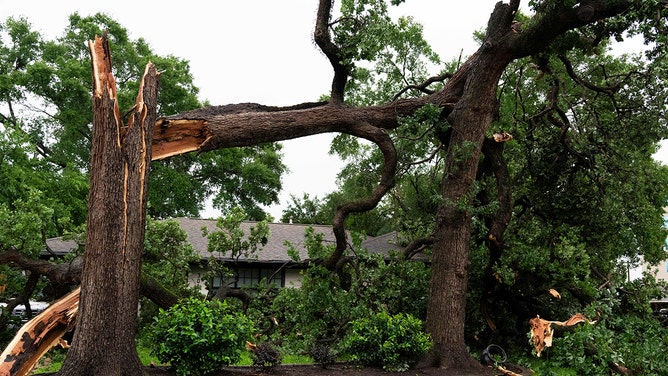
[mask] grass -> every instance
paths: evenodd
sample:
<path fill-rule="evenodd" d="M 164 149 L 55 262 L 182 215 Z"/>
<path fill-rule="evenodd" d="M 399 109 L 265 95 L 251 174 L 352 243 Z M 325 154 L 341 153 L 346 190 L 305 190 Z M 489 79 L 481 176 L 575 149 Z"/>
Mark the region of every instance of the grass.
<path fill-rule="evenodd" d="M 65 358 L 66 350 L 59 348 L 55 348 L 50 351 L 42 358 L 33 372 L 34 375 L 57 372 L 59 371 Z M 158 365 L 164 365 L 153 355 L 152 355 L 149 349 L 138 345 L 137 350 L 140 360 L 143 365 L 147 366 L 151 364 Z M 304 355 L 285 355 L 283 358 L 282 364 L 312 364 L 313 360 L 309 357 Z M 253 363 L 250 354 L 247 352 L 243 352 L 240 361 L 234 364 L 240 366 L 251 366 Z"/>
<path fill-rule="evenodd" d="M 282 364 L 313 364 L 314 362 L 312 358 L 308 356 L 304 355 L 285 355 L 283 358 Z"/>
<path fill-rule="evenodd" d="M 66 354 L 66 349 L 55 348 L 50 351 L 41 359 L 33 373 L 34 375 L 57 372 L 59 371 Z M 535 376 L 577 376 L 574 370 L 550 367 L 548 363 L 543 362 L 533 359 L 523 359 L 525 364 L 535 372 Z M 148 348 L 139 345 L 136 350 L 143 365 L 147 366 L 152 363 L 156 365 L 164 365 L 152 354 Z M 305 355 L 296 355 L 288 354 L 283 357 L 282 364 L 313 364 L 313 359 Z M 234 364 L 238 366 L 251 366 L 253 363 L 249 352 L 243 352 L 240 361 Z"/>
<path fill-rule="evenodd" d="M 555 367 L 548 362 L 541 359 L 529 358 L 522 358 L 522 365 L 529 368 L 534 372 L 534 376 L 578 376 L 577 372 L 571 369 L 559 367 Z"/>
<path fill-rule="evenodd" d="M 282 360 L 282 364 L 292 364 L 290 365 L 299 364 L 313 364 L 313 359 L 308 356 L 302 355 L 293 355 L 287 354 L 289 355 L 284 355 Z M 253 365 L 253 362 L 249 352 L 245 352 L 241 354 L 241 359 L 234 365 L 239 366 L 249 366 Z"/>
<path fill-rule="evenodd" d="M 59 347 L 57 347 L 50 350 L 45 356 L 41 358 L 32 374 L 37 374 L 50 373 L 59 371 L 63 362 L 65 358 L 66 350 Z"/>

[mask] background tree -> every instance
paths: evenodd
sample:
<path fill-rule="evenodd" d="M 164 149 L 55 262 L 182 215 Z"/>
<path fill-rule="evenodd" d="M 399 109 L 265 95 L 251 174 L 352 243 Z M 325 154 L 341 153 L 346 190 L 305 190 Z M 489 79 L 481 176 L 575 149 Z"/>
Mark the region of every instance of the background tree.
<path fill-rule="evenodd" d="M 142 39 L 131 40 L 126 29 L 105 14 L 83 17 L 75 13 L 70 18 L 70 23 L 61 37 L 54 41 L 44 41 L 38 33 L 31 30 L 28 21 L 21 19 L 8 19 L 5 26 L 8 31 L 2 52 L 4 65 L 3 98 L 7 111 L 1 118 L 4 127 L 18 133 L 34 150 L 33 159 L 54 175 L 51 184 L 62 180 L 71 185 L 59 189 L 54 183 L 49 191 L 63 198 L 71 197 L 71 202 L 62 201 L 76 211 L 75 225 L 85 221 L 86 176 L 89 160 L 92 116 L 90 112 L 90 62 L 85 46 L 86 40 L 107 30 L 115 55 L 114 70 L 119 86 L 118 94 L 121 111 L 128 111 L 133 105 L 133 98 L 143 66 L 148 61 L 153 61 L 164 69 L 158 114 L 165 115 L 201 107 L 187 61 L 171 56 L 158 56 L 152 52 L 148 43 Z M 280 175 L 286 171 L 280 159 L 280 145 L 268 144 L 244 149 L 221 150 L 197 158 L 191 155 L 176 156 L 153 164 L 152 187 L 150 194 L 149 214 L 157 219 L 175 216 L 197 216 L 204 207 L 206 200 L 213 196 L 213 206 L 226 211 L 237 204 L 243 206 L 252 218 L 263 219 L 265 215 L 259 207 L 277 202 L 277 195 L 281 188 Z"/>
<path fill-rule="evenodd" d="M 322 224 L 326 224 L 331 221 L 331 216 L 327 216 L 323 211 L 323 200 L 317 197 L 311 198 L 308 193 L 304 193 L 301 199 L 294 195 L 290 195 L 290 201 L 287 206 L 283 211 L 281 216 L 280 221 L 284 223 Z"/>
<path fill-rule="evenodd" d="M 171 56 L 156 56 L 144 40 L 131 40 L 126 29 L 108 16 L 100 14 L 85 18 L 74 14 L 62 36 L 55 40 L 44 40 L 25 19 L 7 19 L 0 27 L 4 31 L 0 39 L 0 94 L 3 105 L 0 111 L 0 147 L 2 154 L 0 165 L 0 203 L 6 210 L 6 220 L 13 225 L 4 228 L 5 235 L 14 239 L 3 244 L 3 251 L 14 250 L 36 259 L 46 247 L 46 238 L 82 233 L 87 213 L 88 170 L 90 147 L 92 114 L 90 110 L 90 59 L 84 43 L 88 38 L 107 30 L 115 53 L 114 72 L 118 79 L 118 98 L 123 110 L 131 109 L 143 65 L 150 60 L 158 63 L 164 69 L 158 113 L 172 113 L 200 106 L 187 61 Z M 158 218 L 183 215 L 197 216 L 208 198 L 212 196 L 215 207 L 228 211 L 232 202 L 245 208 L 250 218 L 262 219 L 266 214 L 259 208 L 277 200 L 281 175 L 285 170 L 277 143 L 248 148 L 226 149 L 197 158 L 191 155 L 178 156 L 154 163 L 148 211 Z M 41 291 L 44 286 L 35 267 L 33 278 L 40 284 L 29 283 L 24 274 L 5 267 L 4 277 L 7 284 L 5 295 L 10 308 L 28 302 L 35 289 L 39 293 L 33 297 L 49 301 L 63 293 L 63 286 L 51 280 L 50 289 L 43 296 Z M 11 228 L 28 223 L 30 227 L 15 231 Z"/>

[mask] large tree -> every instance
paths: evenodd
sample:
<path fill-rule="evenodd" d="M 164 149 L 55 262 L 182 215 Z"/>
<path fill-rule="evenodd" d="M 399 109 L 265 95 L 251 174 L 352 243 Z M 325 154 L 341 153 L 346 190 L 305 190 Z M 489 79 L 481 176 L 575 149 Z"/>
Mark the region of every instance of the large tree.
<path fill-rule="evenodd" d="M 133 40 L 126 29 L 108 15 L 100 14 L 83 17 L 76 13 L 70 16 L 68 25 L 61 36 L 53 40 L 46 40 L 24 19 L 9 18 L 0 27 L 6 31 L 0 39 L 0 99 L 4 105 L 0 112 L 0 124 L 17 149 L 26 161 L 16 166 L 23 166 L 29 163 L 26 183 L 48 196 L 56 197 L 55 203 L 49 205 L 57 211 L 57 218 L 69 218 L 74 225 L 85 223 L 86 213 L 87 172 L 90 160 L 92 114 L 90 110 L 90 60 L 85 46 L 88 39 L 106 30 L 114 53 L 114 71 L 118 84 L 119 107 L 124 114 L 132 107 L 143 67 L 148 61 L 152 61 L 163 70 L 158 112 L 160 116 L 198 108 L 203 104 L 196 98 L 199 90 L 194 84 L 188 61 L 172 56 L 161 56 L 154 53 L 144 39 Z M 281 186 L 280 176 L 286 171 L 280 159 L 280 144 L 266 144 L 249 148 L 220 150 L 197 158 L 193 155 L 181 155 L 153 164 L 152 189 L 149 193 L 149 214 L 157 219 L 175 216 L 197 216 L 209 198 L 213 198 L 214 207 L 226 210 L 237 205 L 242 205 L 251 218 L 262 219 L 266 216 L 260 207 L 276 202 Z M 0 201 L 11 203 L 28 190 L 12 188 L 0 193 Z M 48 236 L 62 235 L 63 228 L 48 228 Z"/>
<path fill-rule="evenodd" d="M 560 42 L 559 48 L 566 51 L 582 43 L 596 44 L 611 36 L 619 36 L 626 29 L 638 30 L 639 25 L 648 36 L 661 37 L 656 28 L 662 21 L 662 5 L 657 1 L 580 1 L 564 2 L 554 1 L 532 2 L 535 13 L 527 18 L 520 18 L 518 13 L 520 2 L 498 3 L 491 14 L 480 48 L 455 71 L 440 89 L 418 98 L 398 99 L 376 106 L 345 106 L 345 89 L 356 62 L 381 49 L 381 40 L 365 40 L 366 30 L 388 21 L 382 16 L 383 3 L 345 2 L 343 8 L 356 16 L 330 21 L 332 2 L 325 0 L 319 2 L 314 39 L 331 63 L 334 73 L 331 92 L 327 103 L 297 105 L 289 108 L 274 108 L 257 105 L 209 107 L 160 119 L 154 141 L 157 151 L 168 155 L 192 151 L 204 152 L 221 148 L 296 138 L 324 132 L 339 132 L 371 141 L 382 151 L 384 157 L 379 184 L 368 196 L 339 206 L 333 220 L 337 243 L 336 249 L 324 263 L 333 270 L 347 246 L 344 234 L 344 222 L 351 213 L 366 211 L 374 207 L 393 185 L 397 159 L 395 146 L 387 132 L 400 126 L 400 118 L 414 113 L 427 103 L 441 107 L 441 118 L 447 121 L 449 128 L 439 135 L 446 151 L 433 238 L 433 264 L 426 326 L 435 341 L 432 358 L 433 363 L 446 368 L 475 367 L 464 342 L 464 327 L 472 216 L 471 207 L 475 193 L 474 186 L 482 148 L 499 110 L 498 92 L 499 81 L 509 64 L 518 59 L 538 54 Z"/>

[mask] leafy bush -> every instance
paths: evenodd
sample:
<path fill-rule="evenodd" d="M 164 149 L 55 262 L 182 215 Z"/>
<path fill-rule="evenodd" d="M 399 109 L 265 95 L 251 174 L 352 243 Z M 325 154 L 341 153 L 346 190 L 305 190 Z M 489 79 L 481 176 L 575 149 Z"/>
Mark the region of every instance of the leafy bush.
<path fill-rule="evenodd" d="M 275 328 L 277 332 L 272 334 L 272 340 L 281 341 L 281 346 L 287 353 L 306 353 L 317 343 L 325 339 L 332 339 L 336 341 L 343 337 L 344 331 L 349 322 L 361 317 L 369 311 L 363 303 L 357 301 L 354 293 L 342 289 L 339 285 L 337 277 L 321 266 L 314 266 L 305 273 L 300 289 L 290 288 L 282 289 L 272 304 L 272 315 L 282 324 Z"/>
<path fill-rule="evenodd" d="M 153 325 L 152 336 L 153 352 L 161 362 L 168 362 L 175 367 L 178 375 L 205 375 L 238 361 L 244 349 L 245 342 L 250 339 L 254 331 L 254 325 L 247 317 L 234 311 L 226 302 L 214 301 L 210 302 L 193 298 L 188 298 L 168 310 L 161 310 Z"/>
<path fill-rule="evenodd" d="M 315 363 L 322 367 L 322 368 L 326 368 L 328 365 L 332 364 L 336 361 L 336 357 L 329 346 L 317 343 L 313 346 L 309 352 L 309 354 Z"/>
<path fill-rule="evenodd" d="M 282 355 L 278 349 L 270 342 L 263 342 L 255 346 L 254 346 L 251 352 L 251 357 L 253 361 L 253 365 L 259 368 L 265 372 L 269 372 L 277 365 L 281 363 L 282 359 Z"/>
<path fill-rule="evenodd" d="M 426 297 L 429 278 L 429 269 L 421 262 L 397 260 L 386 260 L 376 255 L 365 255 L 363 251 L 357 251 L 357 258 L 351 260 L 341 269 L 340 273 L 332 273 L 322 266 L 314 265 L 304 272 L 301 288 L 282 288 L 270 306 L 266 304 L 251 305 L 262 311 L 263 317 L 275 317 L 281 324 L 266 333 L 287 352 L 296 353 L 309 353 L 313 347 L 319 343 L 327 343 L 331 351 L 340 352 L 341 341 L 350 329 L 350 322 L 369 316 L 371 312 L 387 312 L 391 315 L 405 313 L 422 319 L 426 313 Z"/>
<path fill-rule="evenodd" d="M 344 344 L 346 353 L 350 356 L 353 361 L 358 362 L 364 365 L 380 366 L 389 371 L 405 371 L 432 347 L 430 337 L 423 330 L 422 321 L 410 315 L 400 314 L 392 316 L 385 312 L 381 312 L 369 318 L 359 319 L 352 322 L 352 330 L 346 338 Z"/>

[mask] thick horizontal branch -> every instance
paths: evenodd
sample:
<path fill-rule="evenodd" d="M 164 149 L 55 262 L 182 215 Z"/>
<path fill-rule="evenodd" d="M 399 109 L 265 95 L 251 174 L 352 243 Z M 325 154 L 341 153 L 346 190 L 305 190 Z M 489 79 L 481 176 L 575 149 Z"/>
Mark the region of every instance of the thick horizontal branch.
<path fill-rule="evenodd" d="M 443 100 L 438 95 L 419 99 L 397 101 L 383 106 L 355 107 L 322 104 L 308 108 L 266 109 L 262 106 L 247 104 L 208 107 L 158 119 L 155 127 L 153 139 L 153 160 L 190 152 L 204 152 L 224 148 L 256 145 L 261 143 L 281 141 L 324 133 L 334 132 L 345 133 L 365 138 L 369 125 L 376 128 L 391 129 L 398 127 L 398 117 L 410 115 L 426 103 L 442 101 L 452 103 L 456 102 L 456 97 Z M 245 111 L 239 113 L 238 106 L 254 106 Z M 449 103 L 442 103 L 446 108 Z"/>

